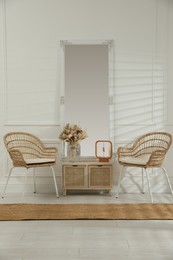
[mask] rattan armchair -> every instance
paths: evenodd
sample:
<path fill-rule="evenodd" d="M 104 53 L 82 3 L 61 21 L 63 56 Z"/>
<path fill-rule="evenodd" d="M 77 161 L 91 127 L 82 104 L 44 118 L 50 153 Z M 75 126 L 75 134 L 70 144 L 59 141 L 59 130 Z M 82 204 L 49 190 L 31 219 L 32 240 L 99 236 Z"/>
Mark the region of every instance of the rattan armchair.
<path fill-rule="evenodd" d="M 121 166 L 122 164 L 122 168 L 120 172 L 116 197 L 118 198 L 119 194 L 119 190 L 121 181 L 125 168 L 130 167 L 138 167 L 142 168 L 142 191 L 144 194 L 144 172 L 145 172 L 147 180 L 148 187 L 150 195 L 151 201 L 153 204 L 153 198 L 151 190 L 151 187 L 149 179 L 147 172 L 147 168 L 162 168 L 162 172 L 163 172 L 167 180 L 170 189 L 172 194 L 173 194 L 173 192 L 167 173 L 165 169 L 162 165 L 166 154 L 168 151 L 170 147 L 172 142 L 172 138 L 171 134 L 164 132 L 153 132 L 151 133 L 145 134 L 138 138 L 133 142 L 124 147 L 119 147 L 117 152 L 118 156 L 118 161 Z"/>
<path fill-rule="evenodd" d="M 35 170 L 35 168 L 40 167 L 50 167 L 52 171 L 55 188 L 57 198 L 58 197 L 59 197 L 55 174 L 53 166 L 55 166 L 57 149 L 53 147 L 52 148 L 48 147 L 46 148 L 40 139 L 33 135 L 29 133 L 21 132 L 9 132 L 11 133 L 7 133 L 4 137 L 4 143 L 7 150 L 11 158 L 13 163 L 13 167 L 10 169 L 4 189 L 2 194 L 2 198 L 3 198 L 8 184 L 9 179 L 11 175 L 12 171 L 15 167 L 23 167 L 27 169 L 32 168 L 33 168 L 34 189 L 34 193 L 36 193 Z M 26 173 L 27 175 L 27 170 Z"/>

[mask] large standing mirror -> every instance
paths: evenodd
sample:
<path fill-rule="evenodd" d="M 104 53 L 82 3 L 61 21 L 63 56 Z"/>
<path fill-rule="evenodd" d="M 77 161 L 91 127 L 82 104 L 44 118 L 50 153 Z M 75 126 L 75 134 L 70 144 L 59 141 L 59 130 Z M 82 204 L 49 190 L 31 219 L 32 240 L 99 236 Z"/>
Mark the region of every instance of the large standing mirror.
<path fill-rule="evenodd" d="M 64 104 L 63 113 L 63 124 L 68 123 L 78 124 L 87 131 L 88 136 L 85 140 L 81 141 L 81 156 L 95 156 L 95 142 L 100 139 L 105 140 L 110 139 L 110 104 L 109 71 L 110 57 L 109 52 L 111 41 L 107 41 L 98 43 L 75 43 L 66 41 L 62 41 L 63 45 L 63 59 L 64 69 L 63 78 L 64 76 L 63 87 Z"/>

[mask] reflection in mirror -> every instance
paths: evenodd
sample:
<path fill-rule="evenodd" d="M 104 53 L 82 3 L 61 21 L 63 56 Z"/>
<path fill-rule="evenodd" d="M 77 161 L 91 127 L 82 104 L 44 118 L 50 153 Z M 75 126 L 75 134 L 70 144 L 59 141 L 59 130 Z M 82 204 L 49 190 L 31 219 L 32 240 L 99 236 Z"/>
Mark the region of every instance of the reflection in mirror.
<path fill-rule="evenodd" d="M 109 122 L 109 84 L 108 80 L 109 74 L 109 43 L 101 44 L 73 44 L 66 42 L 64 48 L 64 94 L 65 98 L 64 115 L 63 123 L 74 123 L 79 125 L 88 132 L 87 133 L 89 137 L 81 142 L 81 156 L 95 156 L 95 141 L 101 139 L 109 139 L 110 135 Z"/>
<path fill-rule="evenodd" d="M 110 139 L 110 107 L 109 102 L 110 98 L 109 75 L 109 52 L 112 41 L 108 41 L 96 43 L 74 43 L 66 41 L 61 41 L 61 45 L 63 46 L 63 58 L 62 63 L 64 63 L 63 70 L 62 96 L 65 101 L 63 107 L 61 115 L 63 117 L 62 124 L 63 125 L 67 123 L 77 124 L 87 131 L 88 136 L 85 140 L 81 141 L 81 156 L 95 156 L 95 144 L 96 140 L 103 139 L 107 140 Z"/>

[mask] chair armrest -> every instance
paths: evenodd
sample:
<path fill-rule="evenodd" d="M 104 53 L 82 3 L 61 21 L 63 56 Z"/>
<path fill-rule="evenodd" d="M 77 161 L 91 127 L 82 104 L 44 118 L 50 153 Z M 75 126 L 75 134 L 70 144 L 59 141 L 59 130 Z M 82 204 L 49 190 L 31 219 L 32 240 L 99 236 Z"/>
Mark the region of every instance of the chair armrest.
<path fill-rule="evenodd" d="M 8 151 L 13 162 L 13 165 L 17 167 L 26 167 L 26 163 L 22 154 L 19 150 L 15 149 L 9 149 Z"/>
<path fill-rule="evenodd" d="M 53 147 L 43 147 L 43 148 L 40 154 L 42 158 L 43 157 L 50 157 L 55 158 L 57 153 L 57 148 Z"/>
<path fill-rule="evenodd" d="M 46 147 L 48 148 L 43 148 L 47 151 L 48 151 L 56 153 L 57 152 L 57 148 L 55 147 Z"/>
<path fill-rule="evenodd" d="M 163 150 L 160 149 L 156 150 L 152 152 L 149 160 L 147 164 L 149 166 L 161 166 L 165 157 L 167 150 Z"/>
<path fill-rule="evenodd" d="M 118 147 L 117 151 L 118 157 L 119 158 L 124 157 L 128 157 L 133 156 L 133 148 L 130 148 L 126 146 L 124 147 Z"/>
<path fill-rule="evenodd" d="M 46 147 L 44 143 L 39 139 L 37 139 L 37 140 L 39 144 L 37 147 L 38 150 L 40 154 L 44 153 L 42 154 L 49 153 L 56 153 L 57 152 L 57 148 L 55 147 Z"/>

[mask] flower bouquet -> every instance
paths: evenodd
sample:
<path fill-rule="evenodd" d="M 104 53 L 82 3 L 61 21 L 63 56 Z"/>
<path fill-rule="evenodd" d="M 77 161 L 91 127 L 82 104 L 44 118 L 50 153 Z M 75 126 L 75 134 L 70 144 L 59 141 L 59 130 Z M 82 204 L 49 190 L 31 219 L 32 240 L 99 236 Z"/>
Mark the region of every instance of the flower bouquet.
<path fill-rule="evenodd" d="M 67 142 L 73 146 L 74 146 L 79 143 L 79 142 L 87 137 L 87 135 L 86 131 L 81 129 L 81 127 L 75 124 L 66 124 L 64 128 L 60 134 L 59 138 L 64 141 Z"/>
<path fill-rule="evenodd" d="M 79 146 L 80 141 L 88 137 L 86 131 L 84 130 L 79 126 L 75 124 L 66 124 L 59 136 L 60 139 L 68 143 L 69 144 L 67 148 L 67 156 L 70 161 L 76 161 L 80 155 L 80 144 Z"/>

